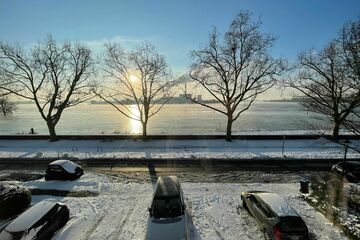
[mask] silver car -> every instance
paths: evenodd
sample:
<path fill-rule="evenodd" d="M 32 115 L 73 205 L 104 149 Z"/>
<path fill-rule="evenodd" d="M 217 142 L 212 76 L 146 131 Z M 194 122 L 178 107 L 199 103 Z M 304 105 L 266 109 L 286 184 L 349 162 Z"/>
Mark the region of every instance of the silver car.
<path fill-rule="evenodd" d="M 304 222 L 298 213 L 278 194 L 274 193 L 259 191 L 254 191 L 250 192 L 244 192 L 240 195 L 243 202 L 243 207 L 248 210 L 251 215 L 256 219 L 266 239 L 277 240 L 307 240 L 309 237 L 308 230 Z"/>
<path fill-rule="evenodd" d="M 186 206 L 183 197 L 183 193 L 178 178 L 174 176 L 168 176 L 164 177 L 159 177 L 156 185 L 152 203 L 149 209 L 150 216 L 146 235 L 146 239 L 167 240 L 171 239 L 174 240 L 179 240 L 188 239 L 188 232 L 186 212 Z"/>

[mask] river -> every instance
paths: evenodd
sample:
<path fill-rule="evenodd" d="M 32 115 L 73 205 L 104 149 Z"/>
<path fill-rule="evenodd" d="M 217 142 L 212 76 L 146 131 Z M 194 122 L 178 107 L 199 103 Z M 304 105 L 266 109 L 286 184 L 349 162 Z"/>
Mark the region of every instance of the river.
<path fill-rule="evenodd" d="M 58 134 L 141 134 L 141 124 L 137 121 L 129 119 L 123 116 L 112 107 L 106 104 L 91 104 L 85 103 L 65 110 L 61 119 L 56 129 Z M 276 132 L 308 130 L 310 124 L 320 123 L 313 118 L 315 115 L 304 110 L 299 104 L 292 102 L 256 102 L 249 110 L 244 112 L 233 125 L 233 132 Z M 225 116 L 213 110 L 194 104 L 168 104 L 156 115 L 150 119 L 148 126 L 148 134 L 220 134 L 225 132 L 226 128 L 226 120 Z M 46 124 L 33 104 L 17 104 L 18 110 L 11 115 L 5 116 L 0 116 L 0 134 L 27 134 L 32 127 L 39 134 L 48 134 Z M 135 105 L 131 107 L 136 115 L 136 110 Z"/>

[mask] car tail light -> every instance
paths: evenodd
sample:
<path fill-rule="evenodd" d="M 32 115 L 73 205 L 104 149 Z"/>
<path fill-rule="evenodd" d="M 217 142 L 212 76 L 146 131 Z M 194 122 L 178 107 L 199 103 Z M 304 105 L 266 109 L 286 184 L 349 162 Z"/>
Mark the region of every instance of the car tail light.
<path fill-rule="evenodd" d="M 275 239 L 277 240 L 281 240 L 282 239 L 282 235 L 280 229 L 278 225 L 276 225 L 273 229 Z"/>

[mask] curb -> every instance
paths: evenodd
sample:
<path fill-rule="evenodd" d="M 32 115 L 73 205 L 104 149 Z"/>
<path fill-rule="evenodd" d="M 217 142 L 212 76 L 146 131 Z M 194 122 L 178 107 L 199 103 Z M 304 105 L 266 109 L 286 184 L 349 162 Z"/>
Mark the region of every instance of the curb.
<path fill-rule="evenodd" d="M 72 158 L 65 158 L 75 162 L 89 166 L 110 165 L 147 165 L 152 164 L 173 166 L 177 165 L 194 166 L 215 166 L 228 165 L 248 167 L 262 167 L 260 166 L 269 167 L 292 167 L 301 168 L 299 167 L 307 168 L 323 166 L 327 167 L 343 160 L 338 158 L 326 159 L 295 159 L 273 158 L 251 159 L 228 159 L 230 158 L 223 159 L 219 158 L 215 159 L 199 158 L 194 159 L 176 158 L 153 158 L 149 159 L 143 158 L 86 158 L 82 159 Z M 45 165 L 55 160 L 62 159 L 60 158 L 43 158 L 39 159 L 23 158 L 0 158 L 0 164 L 9 166 L 10 165 Z M 353 159 L 347 159 L 354 161 L 360 161 L 357 157 Z"/>

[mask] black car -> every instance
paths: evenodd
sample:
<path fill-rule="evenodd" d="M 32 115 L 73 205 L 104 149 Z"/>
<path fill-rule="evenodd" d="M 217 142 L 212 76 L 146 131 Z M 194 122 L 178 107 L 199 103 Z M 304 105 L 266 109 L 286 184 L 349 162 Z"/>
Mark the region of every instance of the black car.
<path fill-rule="evenodd" d="M 248 210 L 251 215 L 257 220 L 266 239 L 277 240 L 304 240 L 309 238 L 308 230 L 303 220 L 300 216 L 282 197 L 275 193 L 256 191 L 251 192 L 244 192 L 240 195 L 243 202 L 243 207 Z"/>
<path fill-rule="evenodd" d="M 57 160 L 50 163 L 47 168 L 45 176 L 45 180 L 73 180 L 77 179 L 81 176 L 83 175 L 83 170 L 80 166 L 73 162 L 68 160 Z"/>
<path fill-rule="evenodd" d="M 148 227 L 146 235 L 146 240 L 154 239 L 159 240 L 163 239 L 166 240 L 170 239 L 175 240 L 181 240 L 188 239 L 188 231 L 186 213 L 186 206 L 184 202 L 182 189 L 179 181 L 176 176 L 165 176 L 163 177 L 159 177 L 156 185 L 152 203 L 149 209 L 150 217 L 148 223 Z"/>
<path fill-rule="evenodd" d="M 3 229 L 3 230 L 0 234 L 0 239 L 3 240 L 27 239 L 40 240 L 46 240 L 51 239 L 54 233 L 65 225 L 69 219 L 69 210 L 66 205 L 54 201 L 46 200 L 36 204 L 23 213 L 19 216 Z"/>
<path fill-rule="evenodd" d="M 343 161 L 345 162 L 340 162 L 332 166 L 332 171 L 337 174 L 343 176 L 344 176 L 351 182 L 359 182 L 360 178 L 360 162 L 358 161 Z"/>

